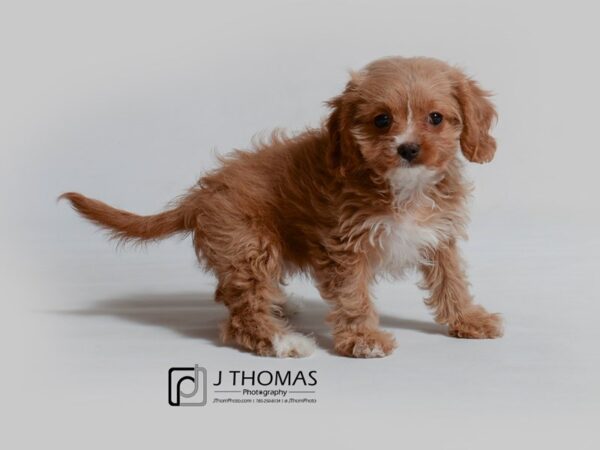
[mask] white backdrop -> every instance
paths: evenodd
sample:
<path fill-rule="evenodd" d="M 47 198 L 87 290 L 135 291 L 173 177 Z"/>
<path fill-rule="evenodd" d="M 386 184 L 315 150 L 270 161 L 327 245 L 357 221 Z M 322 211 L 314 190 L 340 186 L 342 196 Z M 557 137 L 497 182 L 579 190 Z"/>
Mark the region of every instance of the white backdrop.
<path fill-rule="evenodd" d="M 147 446 L 248 442 L 304 447 L 331 439 L 350 448 L 379 443 L 408 448 L 542 447 L 560 447 L 577 442 L 576 448 L 598 448 L 591 429 L 600 407 L 598 339 L 598 201 L 600 150 L 597 142 L 600 66 L 597 55 L 597 12 L 591 2 L 369 1 L 136 2 L 131 0 L 91 2 L 57 0 L 53 2 L 3 2 L 0 8 L 0 144 L 1 247 L 3 403 L 4 440 L 59 442 L 70 448 L 86 443 Z M 315 334 L 321 349 L 310 359 L 298 361 L 263 359 L 216 344 L 217 326 L 226 312 L 212 301 L 213 280 L 196 269 L 190 241 L 173 239 L 145 250 L 118 250 L 55 198 L 63 191 L 73 190 L 143 214 L 156 212 L 215 164 L 214 153 L 247 146 L 255 133 L 281 127 L 293 130 L 316 124 L 328 113 L 322 103 L 342 90 L 349 70 L 386 55 L 434 56 L 459 65 L 496 94 L 498 153 L 493 163 L 468 169 L 476 185 L 469 242 L 464 245 L 475 294 L 483 305 L 506 316 L 506 337 L 497 341 L 471 342 L 448 339 L 432 321 L 413 282 L 380 285 L 376 290 L 384 326 L 396 334 L 400 346 L 392 357 L 376 361 L 354 361 L 334 356 L 323 319 L 326 310 L 309 284 L 295 281 L 289 290 L 307 299 L 306 309 L 295 319 L 298 329 Z M 210 369 L 315 369 L 319 371 L 318 405 L 290 407 L 210 406 L 203 408 L 170 408 L 166 403 L 166 371 L 175 364 L 202 364 Z"/>

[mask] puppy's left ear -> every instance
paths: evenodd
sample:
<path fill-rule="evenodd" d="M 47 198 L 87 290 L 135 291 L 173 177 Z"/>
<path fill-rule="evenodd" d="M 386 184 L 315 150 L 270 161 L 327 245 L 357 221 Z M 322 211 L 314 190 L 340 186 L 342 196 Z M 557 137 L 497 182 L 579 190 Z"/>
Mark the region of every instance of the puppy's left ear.
<path fill-rule="evenodd" d="M 461 149 L 464 156 L 471 162 L 482 163 L 490 162 L 493 158 L 496 150 L 496 141 L 490 134 L 490 130 L 497 117 L 495 109 L 489 98 L 491 94 L 480 87 L 476 82 L 457 70 L 455 74 L 455 94 L 460 106 L 463 124 L 463 128 L 460 138 Z"/>

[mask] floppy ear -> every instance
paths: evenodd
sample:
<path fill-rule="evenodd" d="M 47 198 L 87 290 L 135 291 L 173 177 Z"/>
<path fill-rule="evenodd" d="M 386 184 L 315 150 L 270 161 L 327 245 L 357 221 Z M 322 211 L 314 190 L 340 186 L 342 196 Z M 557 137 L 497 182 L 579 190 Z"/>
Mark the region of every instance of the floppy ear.
<path fill-rule="evenodd" d="M 326 129 L 329 135 L 328 162 L 333 170 L 339 171 L 343 175 L 351 171 L 358 166 L 360 157 L 360 151 L 354 138 L 351 133 L 352 121 L 355 110 L 355 97 L 356 83 L 352 80 L 348 82 L 343 93 L 326 102 L 326 103 L 332 110 L 325 124 Z"/>
<path fill-rule="evenodd" d="M 496 141 L 490 134 L 490 129 L 497 116 L 495 109 L 489 98 L 491 94 L 480 87 L 477 82 L 469 78 L 462 73 L 457 71 L 455 88 L 456 96 L 460 106 L 462 116 L 463 126 L 462 132 L 460 138 L 461 149 L 463 154 L 469 161 L 479 163 L 485 163 L 491 161 L 494 156 L 496 148 Z"/>
<path fill-rule="evenodd" d="M 344 126 L 343 121 L 343 108 L 344 108 L 342 96 L 340 95 L 326 102 L 326 103 L 332 110 L 325 124 L 329 137 L 329 145 L 327 157 L 329 165 L 333 169 L 340 169 L 342 164 L 342 138 Z"/>

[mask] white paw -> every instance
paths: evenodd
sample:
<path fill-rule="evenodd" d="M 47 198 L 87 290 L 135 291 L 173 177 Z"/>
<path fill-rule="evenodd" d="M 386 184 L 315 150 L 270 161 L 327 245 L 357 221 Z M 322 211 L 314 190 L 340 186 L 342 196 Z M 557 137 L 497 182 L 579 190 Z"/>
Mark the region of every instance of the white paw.
<path fill-rule="evenodd" d="M 314 352 L 316 345 L 314 339 L 296 332 L 291 332 L 281 335 L 275 336 L 273 340 L 273 346 L 276 356 L 281 358 L 290 357 L 305 357 L 310 355 Z"/>
<path fill-rule="evenodd" d="M 359 356 L 365 358 L 378 358 L 385 357 L 386 355 L 382 348 L 379 344 L 375 344 L 373 347 L 359 346 L 355 347 L 353 352 L 355 356 Z"/>

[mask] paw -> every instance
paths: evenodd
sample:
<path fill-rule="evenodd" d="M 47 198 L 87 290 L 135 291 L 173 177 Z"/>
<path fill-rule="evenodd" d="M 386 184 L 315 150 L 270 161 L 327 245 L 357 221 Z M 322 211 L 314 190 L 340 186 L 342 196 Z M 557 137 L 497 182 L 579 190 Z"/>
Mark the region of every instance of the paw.
<path fill-rule="evenodd" d="M 292 357 L 306 357 L 310 355 L 314 352 L 316 345 L 314 339 L 296 332 L 291 332 L 284 334 L 275 336 L 272 340 L 274 355 L 281 358 Z"/>
<path fill-rule="evenodd" d="M 280 327 L 275 327 L 273 322 L 268 318 L 261 318 L 251 321 L 249 320 L 243 321 L 238 317 L 232 317 L 223 324 L 221 330 L 221 338 L 224 343 L 233 342 L 259 356 L 274 356 L 283 358 L 288 357 L 303 357 L 308 356 L 314 352 L 316 345 L 314 339 L 296 332 L 286 331 Z"/>
<path fill-rule="evenodd" d="M 460 338 L 485 339 L 497 338 L 503 336 L 503 329 L 501 315 L 489 313 L 483 308 L 479 306 L 465 312 L 459 321 L 454 323 L 449 326 L 449 334 L 454 337 Z"/>
<path fill-rule="evenodd" d="M 396 342 L 392 334 L 390 333 L 375 329 L 371 330 L 370 329 L 358 331 L 344 331 L 336 333 L 334 337 L 334 347 L 336 352 L 344 356 L 349 356 L 359 358 L 377 358 L 386 356 L 392 353 L 396 346 Z"/>

